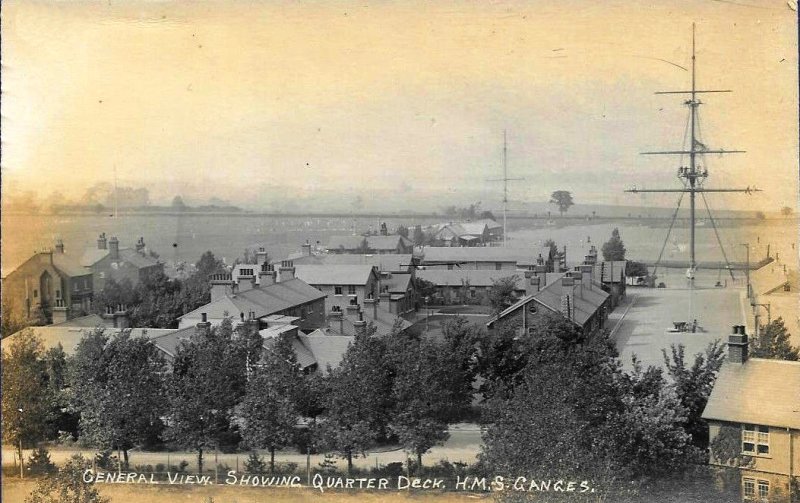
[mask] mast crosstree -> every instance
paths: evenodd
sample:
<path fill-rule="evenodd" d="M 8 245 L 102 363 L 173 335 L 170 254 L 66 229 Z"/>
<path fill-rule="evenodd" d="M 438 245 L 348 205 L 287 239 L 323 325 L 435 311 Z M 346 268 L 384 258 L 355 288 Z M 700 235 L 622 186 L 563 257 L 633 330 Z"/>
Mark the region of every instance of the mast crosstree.
<path fill-rule="evenodd" d="M 689 194 L 690 208 L 690 255 L 689 280 L 693 279 L 696 266 L 696 200 L 697 194 L 701 195 L 713 224 L 713 218 L 705 198 L 705 193 L 744 193 L 749 194 L 760 190 L 756 188 L 704 188 L 703 184 L 708 175 L 708 170 L 698 165 L 698 157 L 707 154 L 729 154 L 742 153 L 746 151 L 740 150 L 710 149 L 698 140 L 697 130 L 699 126 L 698 109 L 702 102 L 698 99 L 698 95 L 709 93 L 727 93 L 731 90 L 697 90 L 696 82 L 695 24 L 692 24 L 692 49 L 691 90 L 683 91 L 664 91 L 656 92 L 657 95 L 678 94 L 689 95 L 689 99 L 683 103 L 690 109 L 689 123 L 690 137 L 690 142 L 688 150 L 678 150 L 647 152 L 642 152 L 641 155 L 689 155 L 689 165 L 679 167 L 678 176 L 683 182 L 684 187 L 675 189 L 629 189 L 624 192 L 637 193 L 674 193 Z M 723 247 L 720 240 L 719 245 Z"/>
<path fill-rule="evenodd" d="M 485 180 L 488 182 L 495 182 L 502 181 L 504 185 L 503 186 L 503 246 L 506 246 L 507 227 L 506 229 L 508 196 L 508 181 L 521 181 L 525 178 L 509 178 L 507 172 L 507 150 L 506 129 L 503 132 L 503 178 Z"/>

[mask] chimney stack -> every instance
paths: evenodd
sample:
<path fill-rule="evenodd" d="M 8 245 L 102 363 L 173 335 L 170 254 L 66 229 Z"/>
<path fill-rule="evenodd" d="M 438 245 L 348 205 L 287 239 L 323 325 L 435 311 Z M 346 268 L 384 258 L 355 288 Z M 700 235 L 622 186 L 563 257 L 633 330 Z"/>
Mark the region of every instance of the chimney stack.
<path fill-rule="evenodd" d="M 366 335 L 366 322 L 363 318 L 363 312 L 359 311 L 357 320 L 353 322 L 355 329 L 355 335 L 360 336 Z"/>
<path fill-rule="evenodd" d="M 263 264 L 267 262 L 268 255 L 264 247 L 259 247 L 255 254 L 256 258 L 256 263 L 259 264 Z"/>
<path fill-rule="evenodd" d="M 273 266 L 265 262 L 261 265 L 261 269 L 259 273 L 259 283 L 261 288 L 275 284 L 276 276 Z"/>
<path fill-rule="evenodd" d="M 119 242 L 116 236 L 112 236 L 108 242 L 110 256 L 112 260 L 119 260 Z"/>
<path fill-rule="evenodd" d="M 144 255 L 146 246 L 143 237 L 140 237 L 137 242 L 135 246 L 136 253 L 137 252 L 141 254 Z"/>
<path fill-rule="evenodd" d="M 337 325 L 339 334 L 344 335 L 343 313 L 338 306 L 333 306 L 331 311 L 329 315 L 328 314 L 329 326 L 331 321 L 335 322 Z"/>
<path fill-rule="evenodd" d="M 380 300 L 373 297 L 371 293 L 364 301 L 365 308 L 369 308 L 371 305 L 373 315 L 373 319 L 377 320 L 378 316 L 378 305 L 380 302 Z"/>
<path fill-rule="evenodd" d="M 295 279 L 295 268 L 291 260 L 283 260 L 280 267 L 279 272 L 279 281 L 283 282 Z"/>
<path fill-rule="evenodd" d="M 307 239 L 305 243 L 305 244 L 302 245 L 302 252 L 303 256 L 311 256 L 311 245 Z"/>
<path fill-rule="evenodd" d="M 61 240 L 60 238 L 56 240 L 55 249 L 56 253 L 64 254 L 64 245 L 62 239 Z"/>
<path fill-rule="evenodd" d="M 214 274 L 209 276 L 211 300 L 213 302 L 227 295 L 231 295 L 233 292 L 233 287 L 232 276 L 229 274 Z"/>
<path fill-rule="evenodd" d="M 237 293 L 245 292 L 254 288 L 255 278 L 254 270 L 250 268 L 240 268 L 238 277 L 236 278 L 237 282 Z"/>
<path fill-rule="evenodd" d="M 197 323 L 196 328 L 201 331 L 206 331 L 210 329 L 211 325 L 211 323 L 207 321 L 207 313 L 201 313 L 201 322 Z"/>
<path fill-rule="evenodd" d="M 97 243 L 98 249 L 103 250 L 107 249 L 107 242 L 106 235 L 105 233 L 101 233 L 98 238 Z"/>
<path fill-rule="evenodd" d="M 748 360 L 748 337 L 745 331 L 745 326 L 741 325 L 733 325 L 733 333 L 729 335 L 728 348 L 728 360 L 730 363 L 743 364 Z"/>

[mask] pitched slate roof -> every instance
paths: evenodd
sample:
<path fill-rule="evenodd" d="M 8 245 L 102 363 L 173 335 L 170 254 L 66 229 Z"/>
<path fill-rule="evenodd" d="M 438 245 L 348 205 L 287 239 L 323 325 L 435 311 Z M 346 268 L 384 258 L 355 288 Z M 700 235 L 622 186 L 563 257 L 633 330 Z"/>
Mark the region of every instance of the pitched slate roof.
<path fill-rule="evenodd" d="M 342 248 L 346 250 L 351 250 L 360 248 L 365 238 L 364 236 L 339 235 L 337 236 L 331 236 L 326 247 L 328 249 L 338 249 Z"/>
<path fill-rule="evenodd" d="M 78 277 L 92 274 L 92 271 L 82 266 L 78 258 L 63 253 L 53 252 L 52 256 L 53 258 L 53 265 L 62 273 L 70 277 Z"/>
<path fill-rule="evenodd" d="M 766 265 L 755 271 L 751 272 L 751 280 L 755 293 L 762 295 L 766 295 L 777 291 L 781 291 L 787 282 L 796 290 L 800 285 L 798 285 L 798 276 L 796 271 L 790 270 L 785 274 L 782 265 L 772 263 Z"/>
<path fill-rule="evenodd" d="M 150 256 L 138 252 L 134 249 L 129 248 L 120 249 L 120 259 L 140 269 L 155 266 L 159 264 L 159 261 Z"/>
<path fill-rule="evenodd" d="M 523 262 L 528 263 L 535 262 L 536 255 L 533 250 L 529 249 L 497 247 L 426 247 L 424 251 L 423 265 L 427 263 L 448 262 L 513 262 L 518 263 Z"/>
<path fill-rule="evenodd" d="M 321 331 L 317 330 L 308 335 L 298 334 L 297 339 L 304 347 L 308 351 L 312 354 L 318 369 L 321 373 L 326 373 L 328 366 L 334 368 L 339 365 L 351 343 L 354 341 L 354 337 L 350 336 L 334 335 L 328 335 Z"/>
<path fill-rule="evenodd" d="M 375 236 L 367 236 L 368 248 L 375 250 L 395 250 L 398 246 L 398 244 L 408 247 L 412 246 L 413 244 L 409 239 L 399 235 L 390 235 L 386 236 L 379 235 Z"/>
<path fill-rule="evenodd" d="M 502 225 L 495 221 L 491 219 L 480 219 L 475 221 L 475 223 L 484 224 L 491 230 L 494 229 L 502 229 Z"/>
<path fill-rule="evenodd" d="M 465 235 L 470 235 L 479 236 L 483 234 L 484 230 L 487 230 L 487 226 L 485 223 L 477 222 L 464 222 L 459 224 Z"/>
<path fill-rule="evenodd" d="M 93 331 L 95 327 L 76 327 L 57 325 L 49 325 L 51 326 L 29 327 L 3 339 L 0 343 L 4 351 L 17 335 L 26 330 L 32 331 L 36 336 L 40 338 L 45 349 L 49 349 L 61 345 L 66 354 L 70 355 L 75 353 L 78 344 L 85 335 Z M 131 328 L 131 335 L 136 337 L 143 336 L 154 338 L 177 331 L 173 329 Z M 121 329 L 110 328 L 103 326 L 106 334 L 111 335 L 119 332 Z"/>
<path fill-rule="evenodd" d="M 139 269 L 155 266 L 159 264 L 158 260 L 146 254 L 141 253 L 132 248 L 127 247 L 119 249 L 119 256 L 121 261 L 127 262 Z M 109 249 L 87 248 L 80 259 L 80 264 L 84 267 L 91 267 L 110 254 Z"/>
<path fill-rule="evenodd" d="M 84 252 L 80 260 L 81 265 L 85 267 L 90 267 L 104 258 L 109 254 L 109 249 L 101 249 L 94 247 L 88 247 Z"/>
<path fill-rule="evenodd" d="M 572 308 L 573 314 L 571 320 L 582 327 L 588 320 L 603 304 L 608 299 L 609 294 L 603 291 L 599 284 L 593 284 L 591 288 L 582 284 L 579 279 L 575 279 L 575 284 L 573 288 L 573 303 Z M 571 287 L 564 287 L 559 279 L 548 284 L 540 291 L 524 297 L 503 311 L 496 317 L 491 318 L 486 325 L 491 325 L 496 321 L 507 316 L 521 307 L 534 301 L 557 313 L 561 313 L 561 296 Z"/>
<path fill-rule="evenodd" d="M 311 285 L 366 285 L 371 274 L 374 274 L 374 269 L 372 265 L 362 265 L 338 264 L 336 265 L 295 265 L 295 277 L 301 279 Z"/>
<path fill-rule="evenodd" d="M 592 269 L 592 276 L 593 280 L 599 283 L 602 275 L 603 282 L 623 283 L 625 280 L 624 274 L 627 261 L 604 261 L 594 265 Z"/>
<path fill-rule="evenodd" d="M 96 314 L 89 314 L 89 315 L 73 318 L 60 323 L 48 325 L 52 327 L 76 327 L 93 328 L 99 326 L 113 327 L 113 322 L 107 320 Z"/>
<path fill-rule="evenodd" d="M 196 326 L 190 326 L 182 329 L 173 330 L 169 333 L 156 336 L 152 338 L 155 345 L 170 358 L 174 358 L 176 356 L 178 348 L 182 342 L 188 342 L 195 333 L 196 329 Z"/>
<path fill-rule="evenodd" d="M 428 269 L 416 271 L 417 277 L 433 283 L 439 287 L 462 287 L 462 280 L 469 282 L 470 286 L 481 287 L 491 287 L 495 280 L 512 276 L 517 276 L 517 289 L 525 290 L 523 273 L 509 270 L 480 270 L 455 268 L 451 270 L 441 269 Z"/>
<path fill-rule="evenodd" d="M 294 265 L 336 265 L 340 264 L 349 265 L 372 265 L 377 267 L 379 271 L 396 272 L 405 272 L 410 271 L 415 260 L 412 254 L 320 254 L 318 255 L 307 255 L 293 259 Z M 273 263 L 279 263 L 282 261 L 278 260 Z"/>
<path fill-rule="evenodd" d="M 411 273 L 392 273 L 390 277 L 381 277 L 381 286 L 387 288 L 390 293 L 406 293 L 410 287 L 412 275 Z"/>
<path fill-rule="evenodd" d="M 800 430 L 800 362 L 751 358 L 743 364 L 729 362 L 723 363 L 702 416 L 705 419 L 779 427 L 787 427 Z"/>
<path fill-rule="evenodd" d="M 199 318 L 202 313 L 206 313 L 209 319 L 219 319 L 224 317 L 226 312 L 229 316 L 235 317 L 240 313 L 248 313 L 252 310 L 257 318 L 272 314 L 325 297 L 325 294 L 300 279 L 294 279 L 225 296 L 183 315 L 178 319 L 189 318 Z"/>

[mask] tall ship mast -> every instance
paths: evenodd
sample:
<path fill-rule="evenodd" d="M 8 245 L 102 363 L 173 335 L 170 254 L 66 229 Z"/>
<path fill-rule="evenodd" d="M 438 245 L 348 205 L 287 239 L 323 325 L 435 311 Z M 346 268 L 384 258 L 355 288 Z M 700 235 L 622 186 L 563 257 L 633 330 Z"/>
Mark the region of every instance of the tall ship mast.
<path fill-rule="evenodd" d="M 733 154 L 746 152 L 741 150 L 710 149 L 699 140 L 699 107 L 704 103 L 697 97 L 702 94 L 715 93 L 729 93 L 731 90 L 698 90 L 696 84 L 695 26 L 693 22 L 692 29 L 691 90 L 655 92 L 658 95 L 687 95 L 688 99 L 682 103 L 689 108 L 688 128 L 689 136 L 689 146 L 684 145 L 681 150 L 642 152 L 642 155 L 679 155 L 680 161 L 677 176 L 682 182 L 683 188 L 651 189 L 630 189 L 625 192 L 638 193 L 680 193 L 675 212 L 655 267 L 659 265 L 668 239 L 684 196 L 689 194 L 690 226 L 689 267 L 687 271 L 687 277 L 693 285 L 695 271 L 697 266 L 696 253 L 696 208 L 698 194 L 703 201 L 728 270 L 733 278 L 733 273 L 705 196 L 706 193 L 723 193 L 728 192 L 749 194 L 760 190 L 755 188 L 708 188 L 703 186 L 709 173 L 702 159 L 705 154 Z M 688 167 L 683 161 L 688 155 Z"/>

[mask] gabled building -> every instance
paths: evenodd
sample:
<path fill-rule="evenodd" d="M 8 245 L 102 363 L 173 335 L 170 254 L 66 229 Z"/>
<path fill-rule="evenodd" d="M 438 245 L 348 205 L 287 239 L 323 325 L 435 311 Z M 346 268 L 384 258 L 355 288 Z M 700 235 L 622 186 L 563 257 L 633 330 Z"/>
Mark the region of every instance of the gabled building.
<path fill-rule="evenodd" d="M 376 298 L 379 293 L 379 276 L 374 266 L 370 265 L 352 265 L 343 264 L 339 265 L 294 265 L 296 277 L 317 289 L 327 296 L 327 306 L 329 310 L 335 306 L 344 310 L 348 305 L 360 304 L 366 297 Z"/>
<path fill-rule="evenodd" d="M 434 235 L 434 242 L 436 246 L 453 247 L 463 247 L 482 246 L 491 241 L 488 227 L 486 223 L 472 222 L 464 222 L 462 223 L 452 223 L 444 224 Z"/>
<path fill-rule="evenodd" d="M 499 247 L 426 247 L 420 264 L 427 269 L 457 269 L 512 270 L 531 270 L 538 265 L 545 266 L 547 272 L 555 271 L 556 257 L 552 250 L 548 246 L 535 249 Z"/>
<path fill-rule="evenodd" d="M 302 280 L 294 277 L 294 268 L 287 262 L 277 273 L 268 263 L 259 267 L 254 265 L 249 268 L 241 268 L 236 278 L 229 274 L 220 274 L 211 276 L 211 302 L 186 314 L 179 318 L 179 328 L 185 328 L 206 321 L 217 326 L 226 317 L 232 317 L 240 323 L 254 318 L 262 328 L 266 328 L 270 316 L 287 316 L 295 318 L 294 324 L 302 330 L 311 331 L 325 326 L 325 294 Z M 256 284 L 257 275 L 261 283 Z"/>
<path fill-rule="evenodd" d="M 516 294 L 520 297 L 524 296 L 526 292 L 523 272 L 507 270 L 502 271 L 479 269 L 467 269 L 455 268 L 451 270 L 445 269 L 422 269 L 417 272 L 417 277 L 433 284 L 435 288 L 435 295 L 430 301 L 435 304 L 477 303 L 488 305 L 488 293 L 496 280 L 511 276 L 516 276 Z"/>
<path fill-rule="evenodd" d="M 512 324 L 517 327 L 521 336 L 527 334 L 530 327 L 547 314 L 558 314 L 575 324 L 588 336 L 595 334 L 605 327 L 611 308 L 610 295 L 591 279 L 591 266 L 583 266 L 581 272 L 567 273 L 549 284 L 542 286 L 546 280 L 532 272 L 525 273 L 529 294 L 491 319 L 486 327 L 493 330 L 497 324 Z"/>
<path fill-rule="evenodd" d="M 86 249 L 80 260 L 80 264 L 93 272 L 93 286 L 95 292 L 100 292 L 104 287 L 107 280 L 112 279 L 119 283 L 126 278 L 134 286 L 150 275 L 163 272 L 163 264 L 149 254 L 143 238 L 139 239 L 133 248 L 120 248 L 120 243 L 116 236 L 107 239 L 105 233 L 101 233 L 98 238 L 96 248 Z"/>
<path fill-rule="evenodd" d="M 738 470 L 742 496 L 745 501 L 796 502 L 800 477 L 800 362 L 751 358 L 748 354 L 748 337 L 743 326 L 734 326 L 728 341 L 728 355 L 720 370 L 702 416 L 709 423 L 710 449 L 710 464 L 722 470 Z M 792 478 L 795 485 L 789 485 Z"/>
<path fill-rule="evenodd" d="M 306 265 L 326 265 L 330 266 L 347 265 L 370 265 L 376 267 L 379 273 L 410 273 L 414 271 L 419 263 L 419 259 L 410 254 L 310 254 L 296 257 L 292 259 L 286 258 L 293 262 L 295 266 Z M 277 260 L 272 263 L 278 265 L 281 260 Z"/>
<path fill-rule="evenodd" d="M 335 236 L 331 237 L 326 248 L 330 253 L 342 253 L 399 254 L 409 254 L 413 253 L 413 243 L 406 237 L 399 235 L 372 235 L 368 236 Z"/>
<path fill-rule="evenodd" d="M 63 242 L 58 241 L 54 249 L 39 251 L 9 274 L 2 282 L 3 298 L 8 302 L 7 306 L 15 315 L 27 318 L 35 317 L 40 311 L 57 323 L 86 313 L 90 310 L 93 297 L 93 275 L 91 270 L 81 265 L 79 257 L 65 253 Z"/>

